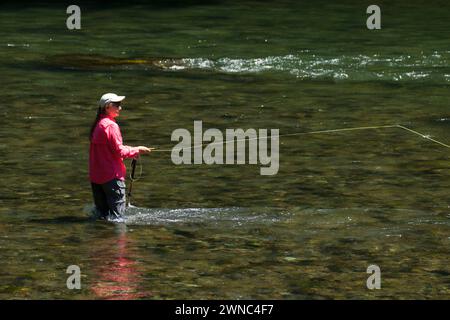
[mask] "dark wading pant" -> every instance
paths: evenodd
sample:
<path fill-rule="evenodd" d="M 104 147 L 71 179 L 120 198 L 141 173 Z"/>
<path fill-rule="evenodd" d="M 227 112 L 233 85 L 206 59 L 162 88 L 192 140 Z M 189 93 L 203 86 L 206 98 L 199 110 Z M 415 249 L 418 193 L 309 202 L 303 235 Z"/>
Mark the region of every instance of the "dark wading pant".
<path fill-rule="evenodd" d="M 110 219 L 123 219 L 126 207 L 126 190 L 125 181 L 114 179 L 104 184 L 96 184 L 91 182 L 92 189 L 93 193 L 94 202 L 96 207 L 97 215 L 99 215 L 99 218 Z"/>

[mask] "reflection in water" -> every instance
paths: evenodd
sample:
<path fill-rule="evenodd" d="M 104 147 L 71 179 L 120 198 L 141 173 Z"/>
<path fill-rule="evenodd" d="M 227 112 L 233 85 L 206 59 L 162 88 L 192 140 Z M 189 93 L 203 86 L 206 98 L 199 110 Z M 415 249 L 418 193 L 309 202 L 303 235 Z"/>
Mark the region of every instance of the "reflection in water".
<path fill-rule="evenodd" d="M 115 237 L 108 238 L 104 238 L 100 245 L 95 246 L 96 250 L 93 253 L 96 262 L 101 263 L 94 267 L 94 275 L 95 279 L 91 288 L 92 292 L 100 299 L 123 300 L 142 298 L 150 295 L 150 293 L 140 290 L 140 283 L 142 279 L 141 275 L 138 269 L 137 262 L 131 258 L 127 250 L 130 240 L 127 236 L 125 224 L 120 224 L 116 226 L 118 233 Z"/>

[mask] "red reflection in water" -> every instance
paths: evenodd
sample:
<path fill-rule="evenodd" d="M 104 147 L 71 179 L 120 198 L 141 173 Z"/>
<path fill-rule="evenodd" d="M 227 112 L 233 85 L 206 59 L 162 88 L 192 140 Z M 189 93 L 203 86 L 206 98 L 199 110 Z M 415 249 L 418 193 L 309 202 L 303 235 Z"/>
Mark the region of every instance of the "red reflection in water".
<path fill-rule="evenodd" d="M 91 289 L 96 296 L 101 299 L 112 300 L 128 300 L 137 299 L 150 296 L 150 292 L 144 292 L 139 288 L 139 284 L 141 281 L 141 275 L 137 268 L 136 261 L 128 258 L 127 245 L 127 237 L 125 231 L 118 236 L 115 247 L 112 243 L 111 245 L 111 249 L 115 248 L 118 250 L 107 250 L 107 252 L 99 252 L 102 258 L 107 255 L 113 259 L 109 261 L 105 261 L 104 265 L 100 266 L 96 273 L 98 277 L 93 285 Z"/>

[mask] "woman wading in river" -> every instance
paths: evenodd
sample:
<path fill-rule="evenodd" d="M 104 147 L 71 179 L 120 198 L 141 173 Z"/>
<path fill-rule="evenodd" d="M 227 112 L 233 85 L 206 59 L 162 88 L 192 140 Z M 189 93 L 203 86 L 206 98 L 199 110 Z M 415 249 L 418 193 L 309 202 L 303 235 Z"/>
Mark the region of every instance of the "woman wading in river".
<path fill-rule="evenodd" d="M 150 153 L 153 148 L 148 148 L 144 146 L 132 147 L 123 145 L 121 132 L 119 127 L 115 120 L 119 115 L 121 109 L 121 103 L 126 96 L 119 96 L 113 93 L 107 93 L 102 96 L 100 100 L 96 118 L 91 128 L 90 135 L 89 173 L 96 210 L 96 214 L 100 219 L 115 220 L 122 220 L 126 207 L 126 189 L 125 182 L 126 168 L 123 162 L 124 158 L 134 158 L 141 154 Z"/>

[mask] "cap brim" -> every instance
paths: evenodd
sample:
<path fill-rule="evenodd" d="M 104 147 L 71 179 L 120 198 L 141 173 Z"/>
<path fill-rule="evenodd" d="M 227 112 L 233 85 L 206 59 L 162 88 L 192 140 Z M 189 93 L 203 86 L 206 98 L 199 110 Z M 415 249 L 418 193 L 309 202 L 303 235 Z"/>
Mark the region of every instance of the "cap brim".
<path fill-rule="evenodd" d="M 118 96 L 114 98 L 109 100 L 111 102 L 120 102 L 125 99 L 126 96 Z"/>

